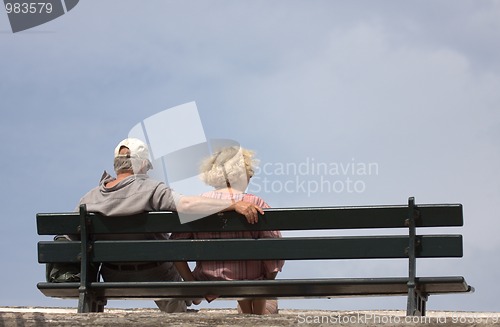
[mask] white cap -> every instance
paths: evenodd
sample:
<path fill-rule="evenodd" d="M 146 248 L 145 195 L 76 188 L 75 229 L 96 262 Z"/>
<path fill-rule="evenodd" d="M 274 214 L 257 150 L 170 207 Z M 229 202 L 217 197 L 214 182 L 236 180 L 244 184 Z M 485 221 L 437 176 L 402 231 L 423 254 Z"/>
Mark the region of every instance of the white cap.
<path fill-rule="evenodd" d="M 151 169 L 152 169 L 152 165 L 150 161 L 148 146 L 142 141 L 136 138 L 128 138 L 123 140 L 119 143 L 115 149 L 114 154 L 115 158 L 119 156 L 120 148 L 125 147 L 130 150 L 130 157 L 148 161 Z"/>

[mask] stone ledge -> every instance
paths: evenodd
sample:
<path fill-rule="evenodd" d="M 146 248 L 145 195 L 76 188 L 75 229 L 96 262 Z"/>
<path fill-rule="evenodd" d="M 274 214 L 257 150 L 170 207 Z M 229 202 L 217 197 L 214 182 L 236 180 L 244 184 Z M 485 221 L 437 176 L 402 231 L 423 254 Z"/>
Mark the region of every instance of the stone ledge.
<path fill-rule="evenodd" d="M 180 327 L 203 326 L 267 326 L 271 327 L 286 326 L 390 326 L 476 326 L 487 327 L 500 325 L 500 313 L 470 312 L 456 312 L 434 311 L 428 312 L 427 317 L 405 317 L 405 312 L 401 311 L 314 311 L 281 309 L 278 315 L 257 316 L 237 314 L 236 310 L 228 309 L 204 309 L 183 313 L 167 314 L 155 309 L 106 309 L 104 313 L 77 314 L 75 308 L 41 308 L 19 307 L 5 307 L 0 309 L 0 327 L 63 326 L 94 326 L 98 327 L 117 326 L 176 326 Z"/>

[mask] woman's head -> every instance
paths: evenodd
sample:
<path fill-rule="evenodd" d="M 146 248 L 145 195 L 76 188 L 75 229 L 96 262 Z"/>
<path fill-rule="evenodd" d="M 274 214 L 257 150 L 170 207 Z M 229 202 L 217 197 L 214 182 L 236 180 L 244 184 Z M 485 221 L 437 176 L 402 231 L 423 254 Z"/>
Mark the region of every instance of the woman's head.
<path fill-rule="evenodd" d="M 245 190 L 251 177 L 253 176 L 257 161 L 254 157 L 254 152 L 238 146 L 229 146 L 221 149 L 201 162 L 200 168 L 201 178 L 206 184 L 218 189 L 230 186 L 241 191 Z"/>

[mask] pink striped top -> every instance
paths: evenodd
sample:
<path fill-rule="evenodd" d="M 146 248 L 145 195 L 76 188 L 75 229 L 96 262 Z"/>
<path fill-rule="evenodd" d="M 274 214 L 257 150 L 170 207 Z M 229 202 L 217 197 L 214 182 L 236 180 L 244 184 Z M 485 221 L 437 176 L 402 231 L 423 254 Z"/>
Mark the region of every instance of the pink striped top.
<path fill-rule="evenodd" d="M 264 279 L 267 273 L 280 272 L 284 264 L 284 260 L 273 260 L 255 261 L 197 261 L 193 274 L 196 280 L 249 280 Z M 276 238 L 281 237 L 280 231 L 239 231 L 237 232 L 211 232 L 189 233 L 172 233 L 170 239 L 209 239 L 232 238 Z M 214 191 L 202 194 L 202 196 L 221 199 L 231 199 L 231 195 L 235 201 L 243 200 L 254 204 L 263 208 L 269 208 L 269 205 L 261 198 L 251 194 L 238 193 L 234 194 Z"/>

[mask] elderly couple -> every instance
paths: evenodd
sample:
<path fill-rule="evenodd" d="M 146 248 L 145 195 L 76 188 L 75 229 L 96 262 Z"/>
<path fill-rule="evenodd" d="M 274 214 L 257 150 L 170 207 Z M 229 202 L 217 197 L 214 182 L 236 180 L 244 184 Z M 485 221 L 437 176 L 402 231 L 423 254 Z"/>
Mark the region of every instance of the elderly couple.
<path fill-rule="evenodd" d="M 185 213 L 203 213 L 233 210 L 245 216 L 250 225 L 257 222 L 259 213 L 263 214 L 262 208 L 270 207 L 260 198 L 244 192 L 253 173 L 255 162 L 252 152 L 238 147 L 226 147 L 203 161 L 200 170 L 203 181 L 216 189 L 200 196 L 188 196 L 177 193 L 163 183 L 148 178 L 147 171 L 152 168 L 147 145 L 138 139 L 128 138 L 118 144 L 114 153 L 114 169 L 117 177 L 104 174 L 98 186 L 90 191 L 80 200 L 80 204 L 86 204 L 88 210 L 110 216 L 123 216 L 148 211 L 174 210 Z M 268 260 L 264 261 L 209 261 L 197 262 L 193 272 L 186 262 L 174 262 L 123 264 L 102 264 L 101 275 L 105 281 L 182 281 L 205 280 L 235 280 L 274 279 L 285 263 L 280 260 Z M 249 232 L 199 233 L 174 233 L 169 237 L 175 239 L 218 238 L 272 238 L 281 237 L 280 231 Z M 278 313 L 277 300 L 253 299 L 238 300 L 238 310 L 242 313 L 255 314 Z M 192 301 L 170 300 L 156 300 L 159 309 L 166 312 L 185 312 Z M 169 238 L 163 234 L 146 234 L 142 235 L 123 235 L 131 238 L 152 239 Z M 193 300 L 192 303 L 199 304 L 201 300 Z"/>

